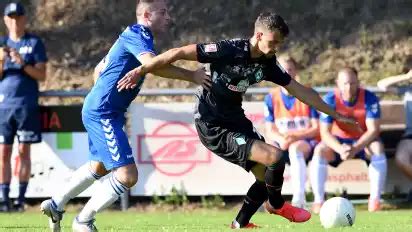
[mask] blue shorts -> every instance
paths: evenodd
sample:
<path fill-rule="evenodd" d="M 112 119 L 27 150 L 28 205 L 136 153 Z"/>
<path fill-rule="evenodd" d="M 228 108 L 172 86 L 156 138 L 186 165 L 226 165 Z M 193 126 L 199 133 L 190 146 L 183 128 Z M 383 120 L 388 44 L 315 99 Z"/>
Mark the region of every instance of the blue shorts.
<path fill-rule="evenodd" d="M 19 108 L 0 108 L 0 144 L 13 144 L 15 136 L 17 136 L 19 143 L 26 143 L 28 144 L 41 142 L 42 138 L 41 135 L 41 123 L 40 112 L 38 107 L 21 107 Z"/>
<path fill-rule="evenodd" d="M 94 117 L 82 114 L 82 120 L 86 130 L 88 132 L 89 152 L 89 160 L 102 162 L 107 170 L 110 170 L 135 163 L 131 148 L 129 144 L 127 134 L 123 129 L 126 120 L 123 115 L 115 117 L 101 118 Z"/>
<path fill-rule="evenodd" d="M 335 156 L 335 160 L 328 163 L 334 167 L 338 167 L 343 161 L 338 153 L 335 152 L 334 154 Z M 367 159 L 366 155 L 364 150 L 363 150 L 356 154 L 354 158 L 356 159 L 360 159 L 364 160 L 369 166 L 369 159 Z M 337 137 L 336 137 L 339 142 L 345 144 L 352 145 L 358 140 L 356 139 L 348 139 Z"/>
<path fill-rule="evenodd" d="M 304 139 L 310 146 L 311 150 L 309 155 L 305 161 L 306 161 L 306 165 L 312 159 L 313 155 L 314 148 L 315 148 L 318 143 L 318 141 L 314 139 Z M 288 150 L 282 150 L 282 157 L 288 165 L 289 163 L 290 165 L 290 159 Z M 275 141 L 275 146 L 279 147 L 278 144 L 277 145 Z"/>

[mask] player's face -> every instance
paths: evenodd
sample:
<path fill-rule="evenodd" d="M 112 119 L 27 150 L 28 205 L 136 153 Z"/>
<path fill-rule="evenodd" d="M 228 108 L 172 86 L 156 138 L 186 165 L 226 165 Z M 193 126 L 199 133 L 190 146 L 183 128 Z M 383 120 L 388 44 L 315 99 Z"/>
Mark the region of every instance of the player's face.
<path fill-rule="evenodd" d="M 155 3 L 151 6 L 151 10 L 149 12 L 149 16 L 148 21 L 151 25 L 151 30 L 155 32 L 159 32 L 161 33 L 167 31 L 171 20 L 167 6 L 166 2 L 162 1 L 160 1 Z"/>
<path fill-rule="evenodd" d="M 279 60 L 279 62 L 283 69 L 293 78 L 295 78 L 297 74 L 297 70 L 293 62 L 282 60 Z"/>
<path fill-rule="evenodd" d="M 265 56 L 270 57 L 274 56 L 277 51 L 282 43 L 283 43 L 284 39 L 280 32 L 277 30 L 273 31 L 269 31 L 269 30 L 264 29 L 259 31 L 256 34 L 259 49 Z"/>
<path fill-rule="evenodd" d="M 351 101 L 355 99 L 358 91 L 359 86 L 359 82 L 357 77 L 354 73 L 345 71 L 343 71 L 338 73 L 337 85 L 342 97 L 345 101 Z"/>
<path fill-rule="evenodd" d="M 25 16 L 13 15 L 9 15 L 11 16 L 4 16 L 4 21 L 7 28 L 9 32 L 16 33 L 23 33 L 25 29 L 26 21 L 26 20 Z"/>

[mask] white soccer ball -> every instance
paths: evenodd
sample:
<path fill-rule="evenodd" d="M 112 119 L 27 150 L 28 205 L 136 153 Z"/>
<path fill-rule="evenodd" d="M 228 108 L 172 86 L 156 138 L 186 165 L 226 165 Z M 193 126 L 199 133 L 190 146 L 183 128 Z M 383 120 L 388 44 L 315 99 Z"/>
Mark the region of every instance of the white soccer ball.
<path fill-rule="evenodd" d="M 323 227 L 326 228 L 343 227 L 352 226 L 355 222 L 356 213 L 354 208 L 351 202 L 345 198 L 339 197 L 335 197 L 326 201 L 322 206 L 320 212 L 320 220 Z"/>

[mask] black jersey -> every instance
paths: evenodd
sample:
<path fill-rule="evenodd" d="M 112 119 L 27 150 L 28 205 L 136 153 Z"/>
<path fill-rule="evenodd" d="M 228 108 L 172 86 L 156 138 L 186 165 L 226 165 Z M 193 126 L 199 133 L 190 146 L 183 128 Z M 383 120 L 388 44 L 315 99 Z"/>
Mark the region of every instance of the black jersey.
<path fill-rule="evenodd" d="M 210 63 L 210 73 L 213 83 L 210 92 L 204 89 L 200 88 L 197 94 L 198 100 L 195 112 L 195 118 L 211 122 L 233 122 L 240 117 L 244 117 L 244 113 L 242 107 L 242 98 L 248 87 L 263 80 L 270 81 L 279 85 L 284 86 L 290 83 L 291 78 L 279 65 L 275 57 L 268 58 L 263 56 L 259 58 L 251 58 L 250 47 L 250 42 L 246 39 L 237 39 L 233 40 L 225 40 L 214 43 L 197 44 L 197 60 L 202 63 Z"/>

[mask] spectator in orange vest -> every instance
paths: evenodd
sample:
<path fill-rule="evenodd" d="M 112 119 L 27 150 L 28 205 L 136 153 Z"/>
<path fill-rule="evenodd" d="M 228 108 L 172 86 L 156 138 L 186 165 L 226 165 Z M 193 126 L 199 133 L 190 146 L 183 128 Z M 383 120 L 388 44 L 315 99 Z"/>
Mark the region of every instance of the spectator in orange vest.
<path fill-rule="evenodd" d="M 410 71 L 405 74 L 388 77 L 381 80 L 377 83 L 378 87 L 386 91 L 390 92 L 404 95 L 405 119 L 406 129 L 404 134 L 402 138 L 397 147 L 395 156 L 397 165 L 410 180 L 412 180 L 412 91 L 410 86 L 410 82 L 412 79 L 412 70 L 408 70 Z M 408 201 L 412 202 L 412 187 L 409 191 L 407 199 Z"/>
<path fill-rule="evenodd" d="M 275 144 L 285 151 L 283 156 L 290 163 L 291 175 L 293 187 L 293 195 L 292 204 L 297 207 L 303 208 L 306 202 L 305 195 L 306 167 L 306 163 L 311 157 L 314 148 L 318 141 L 319 133 L 318 118 L 318 114 L 316 110 L 300 101 L 283 88 L 274 88 L 265 98 L 265 113 L 266 137 L 268 141 Z M 291 56 L 281 56 L 278 60 L 283 69 L 293 78 L 297 79 L 297 63 Z"/>
<path fill-rule="evenodd" d="M 317 145 L 315 149 L 310 168 L 311 182 L 314 195 L 314 203 L 312 209 L 314 213 L 319 213 L 321 205 L 324 201 L 325 183 L 327 179 L 327 163 L 336 168 L 343 161 L 356 158 L 365 160 L 369 166 L 370 194 L 368 208 L 370 212 L 376 211 L 380 209 L 381 192 L 384 186 L 387 168 L 387 163 L 383 145 L 379 139 L 380 127 L 380 109 L 379 100 L 375 94 L 360 87 L 357 72 L 354 68 L 348 67 L 340 70 L 337 79 L 337 88 L 324 97 L 324 101 L 326 102 L 338 112 L 346 116 L 355 118 L 359 122 L 359 127 L 349 126 L 336 121 L 324 114 L 320 114 L 320 130 L 322 142 Z"/>

